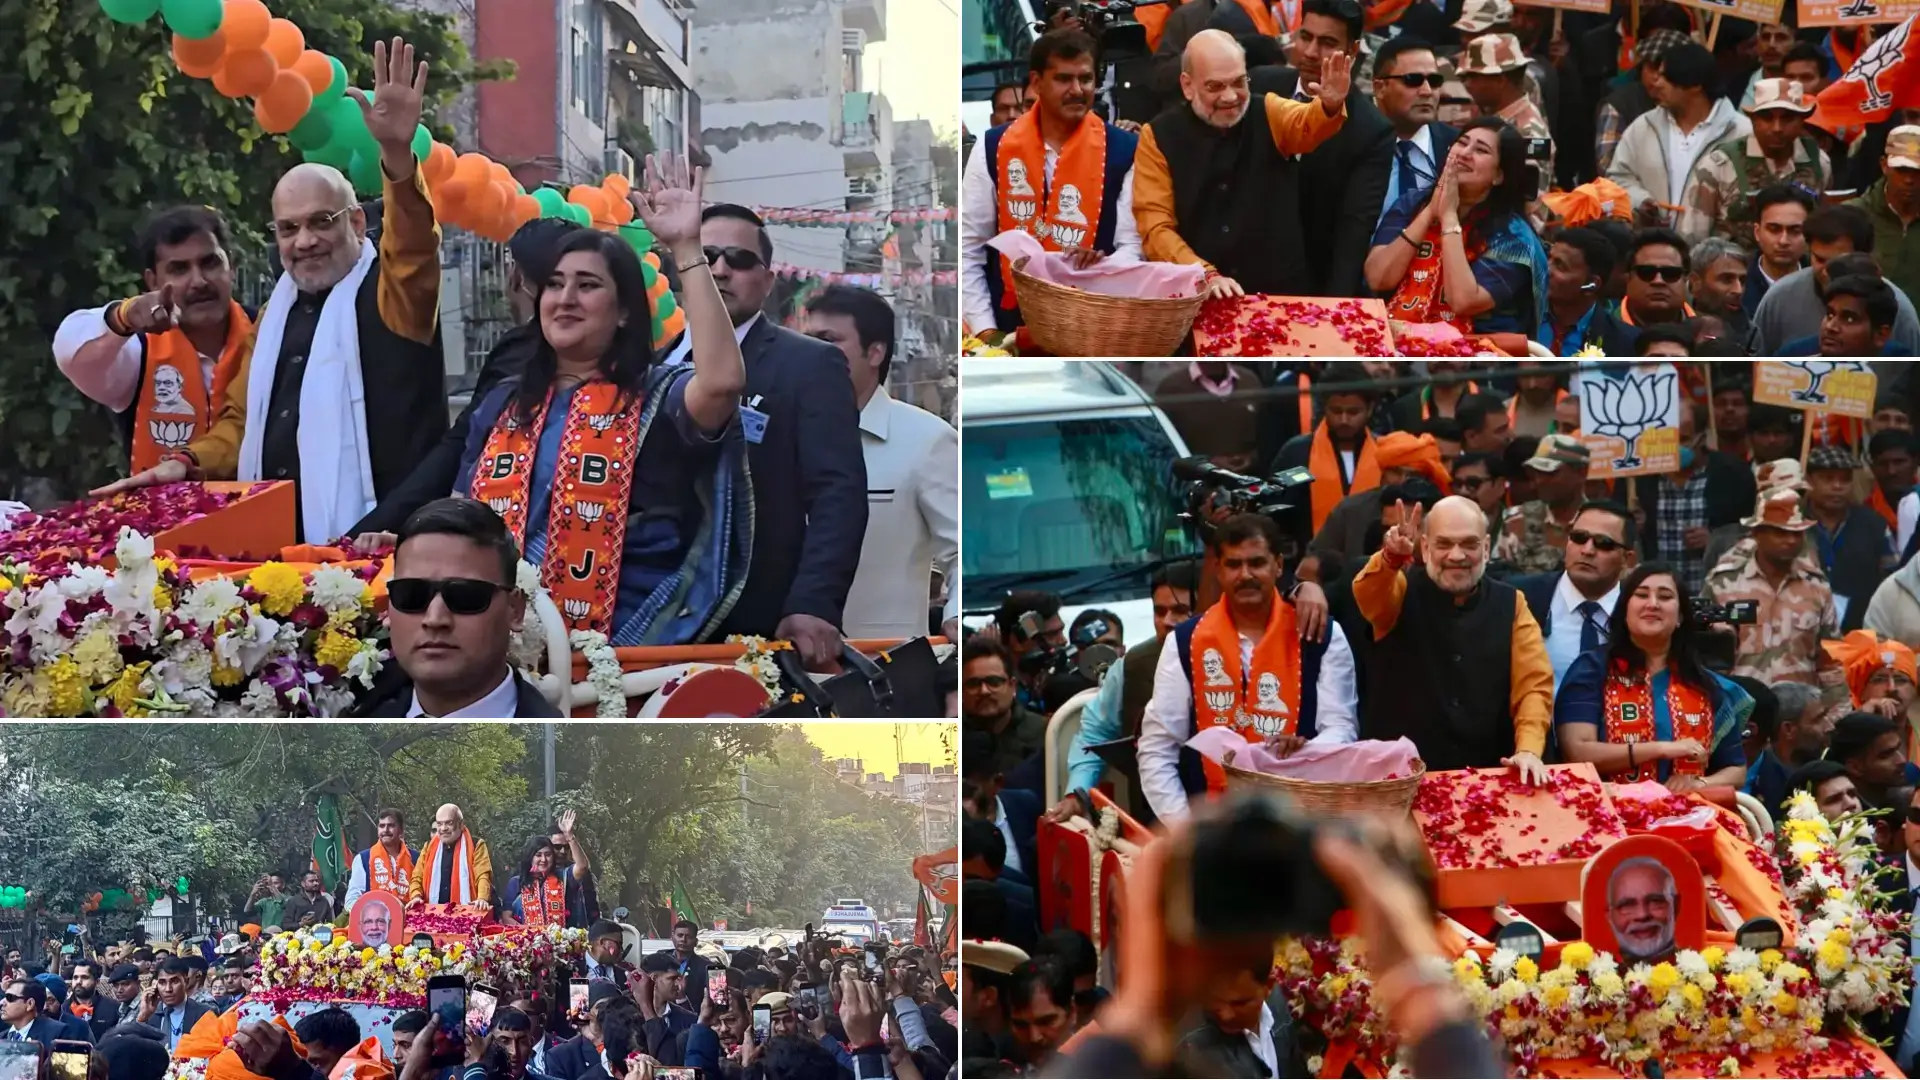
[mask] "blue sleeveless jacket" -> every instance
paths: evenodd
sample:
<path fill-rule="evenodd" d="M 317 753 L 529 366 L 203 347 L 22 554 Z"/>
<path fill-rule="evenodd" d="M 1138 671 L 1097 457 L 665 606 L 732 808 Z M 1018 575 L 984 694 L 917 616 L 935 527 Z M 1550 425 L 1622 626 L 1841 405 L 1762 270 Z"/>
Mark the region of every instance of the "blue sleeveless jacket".
<path fill-rule="evenodd" d="M 1098 228 L 1092 245 L 1095 250 L 1110 255 L 1115 249 L 1114 239 L 1118 212 L 1118 199 L 1127 175 L 1132 168 L 1138 141 L 1137 134 L 1106 124 L 1106 151 Z M 1000 306 L 1005 289 L 1002 271 L 1004 256 L 989 247 L 986 251 L 987 263 L 987 285 L 998 329 L 1011 332 L 1024 324 L 1017 308 L 1010 309 Z M 1003 124 L 989 129 L 976 152 L 985 154 L 985 163 L 996 190 L 995 215 L 999 210 L 997 194 L 999 180 L 997 150 L 1007 126 Z"/>
<path fill-rule="evenodd" d="M 1327 646 L 1326 642 L 1301 641 L 1299 658 L 1301 693 L 1298 724 L 1295 734 L 1310 739 L 1316 734 L 1317 681 Z M 1202 795 L 1208 790 L 1200 753 L 1184 746 L 1180 750 L 1179 770 L 1183 785 L 1190 796 Z M 1201 612 L 1176 626 L 1171 633 L 1184 677 L 1192 685 L 1191 650 L 1193 636 L 1198 623 L 1206 612 Z M 1189 715 L 1189 730 L 1193 731 L 1197 723 L 1197 710 L 1190 698 Z"/>

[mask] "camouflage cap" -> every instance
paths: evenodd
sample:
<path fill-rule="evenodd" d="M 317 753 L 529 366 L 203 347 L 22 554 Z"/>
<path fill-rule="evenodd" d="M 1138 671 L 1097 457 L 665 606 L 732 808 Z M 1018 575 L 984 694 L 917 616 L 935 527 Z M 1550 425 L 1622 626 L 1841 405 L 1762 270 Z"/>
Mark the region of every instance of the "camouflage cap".
<path fill-rule="evenodd" d="M 1634 62 L 1643 65 L 1655 62 L 1671 50 L 1687 43 L 1691 40 L 1689 36 L 1677 30 L 1662 29 L 1653 31 L 1637 43 L 1634 48 Z"/>
<path fill-rule="evenodd" d="M 1797 459 L 1787 458 L 1762 463 L 1755 466 L 1756 488 L 1761 494 L 1776 489 L 1804 489 L 1806 484 L 1801 465 Z"/>
<path fill-rule="evenodd" d="M 1763 492 L 1758 498 L 1754 516 L 1743 520 L 1742 524 L 1748 528 L 1770 527 L 1788 531 L 1801 532 L 1810 528 L 1813 523 L 1801 515 L 1799 492 L 1791 488 L 1778 488 Z"/>
<path fill-rule="evenodd" d="M 1563 434 L 1549 434 L 1541 440 L 1534 455 L 1522 463 L 1526 469 L 1549 473 L 1557 471 L 1564 465 L 1584 469 L 1590 465 L 1590 450 L 1582 440 L 1576 437 Z"/>
<path fill-rule="evenodd" d="M 1912 125 L 1902 125 L 1894 128 L 1889 134 L 1886 143 L 1886 163 L 1891 167 L 1920 169 L 1920 126 Z"/>
<path fill-rule="evenodd" d="M 1777 110 L 1808 114 L 1814 111 L 1815 105 L 1807 96 L 1801 84 L 1793 80 L 1784 78 L 1765 78 L 1754 82 L 1753 103 L 1744 107 L 1745 113 L 1752 114 L 1767 110 Z"/>
<path fill-rule="evenodd" d="M 1457 71 L 1461 75 L 1495 75 L 1526 68 L 1528 59 L 1517 37 L 1509 32 L 1484 35 L 1471 39 L 1467 44 Z"/>
<path fill-rule="evenodd" d="M 1456 29 L 1468 32 L 1478 32 L 1487 30 L 1494 26 L 1511 24 L 1514 14 L 1513 4 L 1508 0 L 1466 0 L 1461 18 L 1453 24 Z"/>

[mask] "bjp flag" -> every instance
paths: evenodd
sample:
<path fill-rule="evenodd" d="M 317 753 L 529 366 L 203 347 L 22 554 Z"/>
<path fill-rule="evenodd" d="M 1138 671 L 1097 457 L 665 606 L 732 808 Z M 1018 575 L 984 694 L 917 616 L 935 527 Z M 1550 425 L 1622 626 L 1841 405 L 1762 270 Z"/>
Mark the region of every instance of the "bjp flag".
<path fill-rule="evenodd" d="M 1866 47 L 1844 75 L 1816 97 L 1816 110 L 1808 123 L 1827 131 L 1863 126 L 1889 117 L 1896 104 L 1920 98 L 1920 42 L 1914 35 L 1916 16 L 1911 16 Z"/>

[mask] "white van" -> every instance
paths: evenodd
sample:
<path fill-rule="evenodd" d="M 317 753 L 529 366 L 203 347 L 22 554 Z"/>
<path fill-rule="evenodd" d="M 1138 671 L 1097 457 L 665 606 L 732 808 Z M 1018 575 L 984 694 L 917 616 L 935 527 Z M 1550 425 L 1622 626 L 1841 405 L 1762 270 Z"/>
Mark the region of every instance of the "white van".
<path fill-rule="evenodd" d="M 1178 516 L 1182 501 L 1170 465 L 1188 452 L 1178 433 L 1142 389 L 1104 361 L 1013 358 L 962 358 L 961 363 L 963 605 L 973 626 L 992 614 L 1009 591 L 1034 589 L 1061 594 L 1066 626 L 1086 607 L 1107 609 L 1120 617 L 1128 646 L 1153 637 L 1150 579 L 1166 561 L 1197 555 L 1198 543 Z"/>

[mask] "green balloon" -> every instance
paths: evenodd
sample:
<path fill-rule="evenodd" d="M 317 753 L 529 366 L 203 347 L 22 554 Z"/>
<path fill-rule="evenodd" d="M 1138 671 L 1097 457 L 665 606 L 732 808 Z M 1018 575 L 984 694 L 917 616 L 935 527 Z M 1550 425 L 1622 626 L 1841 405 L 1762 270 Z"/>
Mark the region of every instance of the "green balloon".
<path fill-rule="evenodd" d="M 333 122 L 326 110 L 315 108 L 310 110 L 288 134 L 289 141 L 297 148 L 310 154 L 327 144 L 334 134 Z"/>
<path fill-rule="evenodd" d="M 350 169 L 354 155 L 354 148 L 338 141 L 330 140 L 317 147 L 305 151 L 304 156 L 307 161 L 328 165 L 345 173 Z"/>
<path fill-rule="evenodd" d="M 410 146 L 417 161 L 424 162 L 430 154 L 434 140 L 430 131 L 423 125 L 418 125 Z"/>
<path fill-rule="evenodd" d="M 379 156 L 377 152 L 370 154 L 363 150 L 356 150 L 351 159 L 347 173 L 356 191 L 363 196 L 378 195 L 382 189 L 382 174 Z"/>
<path fill-rule="evenodd" d="M 101 0 L 101 9 L 113 21 L 126 24 L 142 23 L 160 11 L 160 0 Z"/>
<path fill-rule="evenodd" d="M 177 893 L 184 894 L 190 892 L 190 882 L 188 876 L 182 875 L 177 880 L 175 884 Z"/>
<path fill-rule="evenodd" d="M 642 255 L 643 281 L 647 290 L 652 291 L 660 272 L 650 263 L 644 261 L 644 255 Z"/>
<path fill-rule="evenodd" d="M 159 7 L 168 27 L 175 33 L 190 40 L 197 40 L 209 37 L 219 30 L 223 19 L 224 11 L 221 0 L 161 0 Z"/>
<path fill-rule="evenodd" d="M 653 238 L 650 232 L 643 224 L 636 220 L 632 223 L 620 226 L 618 230 L 621 236 L 643 260 L 653 245 Z M 651 286 L 651 278 L 647 283 Z"/>
<path fill-rule="evenodd" d="M 578 225 L 584 228 L 592 227 L 591 215 L 586 207 L 569 203 L 563 208 L 563 215 L 573 221 Z"/>
<path fill-rule="evenodd" d="M 314 102 L 315 109 L 341 98 L 348 83 L 348 77 L 343 62 L 336 57 L 327 56 L 333 72 L 332 80 L 327 88 L 315 95 Z"/>
<path fill-rule="evenodd" d="M 565 210 L 568 205 L 564 196 L 556 189 L 544 187 L 534 192 L 534 198 L 540 205 L 542 217 L 566 217 Z"/>

